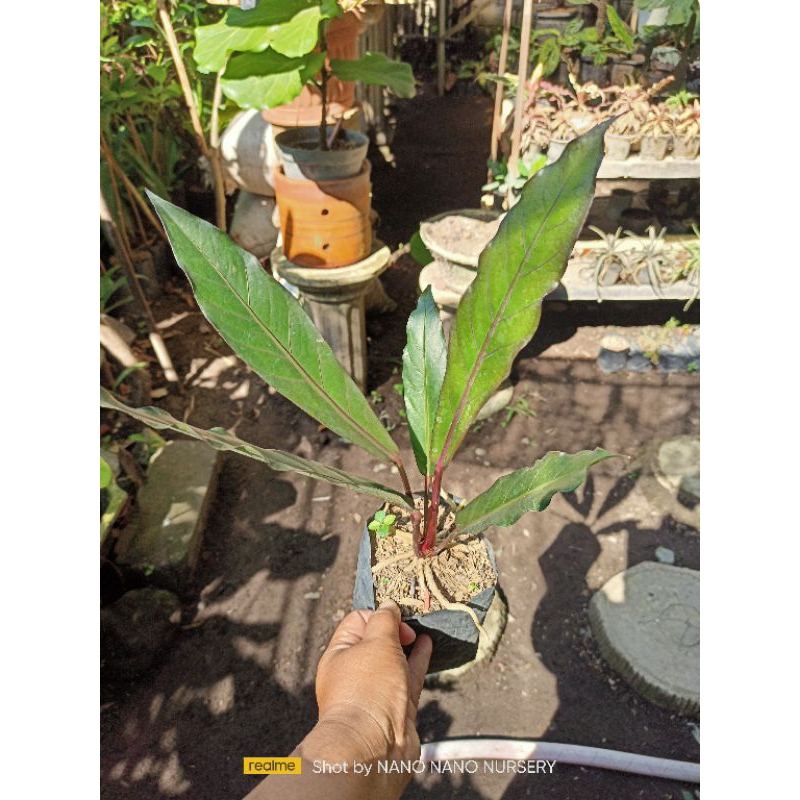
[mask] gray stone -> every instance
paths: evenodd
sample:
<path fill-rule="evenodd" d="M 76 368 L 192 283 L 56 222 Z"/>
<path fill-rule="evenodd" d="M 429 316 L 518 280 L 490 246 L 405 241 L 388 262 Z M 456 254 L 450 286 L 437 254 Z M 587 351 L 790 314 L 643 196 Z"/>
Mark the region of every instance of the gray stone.
<path fill-rule="evenodd" d="M 618 372 L 625 369 L 628 361 L 627 351 L 623 352 L 616 352 L 602 348 L 597 359 L 597 364 L 601 371 L 608 374 Z"/>
<path fill-rule="evenodd" d="M 655 558 L 661 563 L 667 564 L 671 565 L 675 563 L 675 554 L 673 550 L 662 546 L 658 546 L 655 551 Z"/>
<path fill-rule="evenodd" d="M 679 436 L 665 441 L 659 446 L 654 463 L 654 472 L 660 483 L 666 488 L 673 492 L 677 492 L 683 485 L 688 486 L 689 492 L 696 488 L 699 497 L 700 457 L 700 441 L 698 436 Z"/>
<path fill-rule="evenodd" d="M 178 629 L 181 616 L 180 602 L 176 595 L 166 590 L 149 587 L 142 589 L 129 591 L 109 607 L 101 610 L 101 653 L 103 669 L 119 678 L 133 678 L 150 668 L 159 653 L 170 644 Z"/>
<path fill-rule="evenodd" d="M 389 265 L 390 252 L 388 247 L 374 238 L 372 252 L 368 257 L 354 264 L 334 269 L 317 269 L 300 266 L 289 261 L 278 246 L 272 251 L 271 262 L 276 274 L 299 289 L 302 304 L 339 361 L 362 391 L 366 390 L 367 374 L 367 354 L 365 312 L 365 297 L 371 284 Z"/>
<path fill-rule="evenodd" d="M 278 240 L 279 228 L 273 220 L 273 215 L 276 205 L 275 197 L 261 196 L 242 190 L 237 197 L 230 229 L 230 236 L 237 244 L 260 259 L 265 258 L 270 255 Z"/>
<path fill-rule="evenodd" d="M 699 658 L 700 654 L 699 571 L 651 562 L 645 562 L 615 575 L 591 598 L 589 609 L 591 625 L 605 659 L 635 689 L 656 704 L 684 713 L 697 714 L 700 709 Z"/>
<path fill-rule="evenodd" d="M 649 358 L 648 358 L 641 353 L 634 353 L 629 358 L 626 365 L 626 370 L 633 372 L 646 372 L 653 369 L 653 365 Z"/>
<path fill-rule="evenodd" d="M 116 551 L 119 564 L 145 574 L 154 583 L 181 593 L 186 590 L 197 563 L 207 515 L 216 487 L 218 452 L 198 441 L 175 441 L 167 444 L 148 468 L 145 485 L 138 491 L 134 515 L 120 537 Z"/>
<path fill-rule="evenodd" d="M 508 380 L 503 382 L 497 392 L 490 397 L 478 413 L 476 418 L 478 421 L 486 419 L 507 407 L 513 398 L 514 388 L 512 384 Z"/>

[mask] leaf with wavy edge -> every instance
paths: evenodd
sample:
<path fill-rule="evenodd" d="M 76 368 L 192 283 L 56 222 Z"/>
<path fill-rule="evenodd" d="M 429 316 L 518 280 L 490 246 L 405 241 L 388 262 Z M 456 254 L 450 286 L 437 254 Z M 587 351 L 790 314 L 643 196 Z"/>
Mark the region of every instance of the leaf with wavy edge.
<path fill-rule="evenodd" d="M 163 223 L 178 263 L 188 276 L 200 309 L 234 351 L 261 377 L 287 398 L 331 430 L 380 459 L 396 460 L 397 447 L 350 376 L 346 373 L 316 327 L 294 297 L 262 268 L 256 257 L 236 246 L 229 237 L 214 226 L 149 192 L 149 197 Z"/>
<path fill-rule="evenodd" d="M 417 306 L 409 317 L 407 324 L 407 341 L 403 353 L 403 365 L 402 378 L 404 389 L 404 399 L 411 442 L 417 464 L 421 474 L 432 474 L 433 466 L 428 459 L 435 413 L 446 366 L 446 344 L 441 319 L 429 285 L 420 297 Z"/>
<path fill-rule="evenodd" d="M 100 406 L 122 412 L 153 428 L 173 430 L 202 441 L 218 450 L 235 452 L 266 464 L 275 471 L 293 471 L 315 479 L 351 489 L 406 508 L 411 507 L 404 495 L 390 488 L 341 470 L 279 450 L 267 449 L 242 440 L 221 428 L 203 429 L 180 421 L 161 409 L 153 406 L 134 408 L 119 401 L 101 386 L 100 393 Z"/>
<path fill-rule="evenodd" d="M 610 121 L 600 125 L 568 144 L 558 160 L 535 174 L 524 186 L 518 202 L 507 214 L 493 239 L 481 254 L 477 275 L 460 302 L 450 334 L 447 367 L 435 421 L 432 456 L 444 466 L 448 464 L 484 404 L 510 372 L 514 358 L 532 337 L 539 323 L 542 299 L 559 282 L 592 202 L 596 174 L 603 157 L 603 136 Z"/>
<path fill-rule="evenodd" d="M 548 506 L 555 493 L 572 491 L 584 483 L 589 467 L 608 458 L 619 457 L 601 448 L 570 454 L 554 451 L 548 453 L 531 467 L 520 469 L 500 478 L 487 490 L 460 509 L 455 516 L 458 533 L 477 534 L 492 525 L 507 526 L 514 524 L 523 514 L 532 511 L 542 511 Z"/>
<path fill-rule="evenodd" d="M 387 87 L 397 96 L 403 98 L 413 98 L 416 92 L 414 75 L 410 65 L 404 62 L 390 59 L 383 53 L 366 52 L 360 59 L 331 59 L 331 69 L 338 78 L 347 81 L 359 81 L 363 83 Z"/>

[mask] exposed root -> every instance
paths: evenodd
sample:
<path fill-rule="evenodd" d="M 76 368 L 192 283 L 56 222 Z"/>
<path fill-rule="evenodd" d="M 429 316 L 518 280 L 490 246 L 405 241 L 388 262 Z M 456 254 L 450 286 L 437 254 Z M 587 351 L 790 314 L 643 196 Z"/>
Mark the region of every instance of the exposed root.
<path fill-rule="evenodd" d="M 413 552 L 409 552 L 407 553 L 401 553 L 384 559 L 375 564 L 372 568 L 372 573 L 376 574 L 384 568 L 394 563 L 405 560 L 410 560 L 415 558 Z"/>
<path fill-rule="evenodd" d="M 423 607 L 425 612 L 430 611 L 431 598 L 431 594 L 428 588 L 424 572 L 424 563 L 422 559 L 417 561 L 417 578 L 419 582 L 420 591 L 423 599 Z"/>
<path fill-rule="evenodd" d="M 404 597 L 397 601 L 398 605 L 402 605 L 419 609 L 421 611 L 425 610 L 423 601 L 414 598 L 408 597 Z"/>
<path fill-rule="evenodd" d="M 429 563 L 420 566 L 424 572 L 424 576 L 427 586 L 444 609 L 452 611 L 460 611 L 468 614 L 472 619 L 480 635 L 487 636 L 486 632 L 479 620 L 473 609 L 466 605 L 461 603 L 451 603 L 445 598 L 438 588 Z"/>

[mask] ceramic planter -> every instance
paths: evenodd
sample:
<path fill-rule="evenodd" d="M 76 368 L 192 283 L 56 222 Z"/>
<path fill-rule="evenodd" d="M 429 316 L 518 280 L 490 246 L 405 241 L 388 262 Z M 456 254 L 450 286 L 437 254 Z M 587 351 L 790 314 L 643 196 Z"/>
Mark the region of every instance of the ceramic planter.
<path fill-rule="evenodd" d="M 372 240 L 370 182 L 370 161 L 364 160 L 360 172 L 353 177 L 331 181 L 291 180 L 280 169 L 275 172 L 275 187 L 285 256 L 294 263 L 306 267 L 329 268 L 345 266 L 358 262 L 371 252 Z"/>
<path fill-rule="evenodd" d="M 664 160 L 672 137 L 668 135 L 662 135 L 656 136 L 644 135 L 640 141 L 640 149 L 642 160 Z"/>
<path fill-rule="evenodd" d="M 609 160 L 620 161 L 627 159 L 630 154 L 631 148 L 637 136 L 631 135 L 622 135 L 606 133 L 605 138 L 605 148 L 606 156 Z"/>
<path fill-rule="evenodd" d="M 675 159 L 689 160 L 696 159 L 699 155 L 700 145 L 700 141 L 699 137 L 686 137 L 677 135 L 673 139 L 673 155 Z"/>
<path fill-rule="evenodd" d="M 478 651 L 479 633 L 471 617 L 461 611 L 440 610 L 428 613 L 402 617 L 418 634 L 427 633 L 433 641 L 433 653 L 428 670 L 428 674 L 456 668 L 465 665 L 474 659 Z M 375 545 L 374 536 L 365 526 L 360 544 L 353 597 L 353 609 L 375 609 L 375 593 L 372 571 Z M 485 589 L 471 599 L 468 603 L 482 624 L 497 591 L 496 585 Z M 486 548 L 488 559 L 497 572 L 496 562 L 492 545 L 482 536 L 478 536 Z"/>
<path fill-rule="evenodd" d="M 312 127 L 288 129 L 276 136 L 275 142 L 281 157 L 284 174 L 290 179 L 297 180 L 328 181 L 349 178 L 358 174 L 366 157 L 369 141 L 365 135 L 355 131 L 341 130 L 336 138 L 348 142 L 351 146 L 345 149 L 333 149 L 326 151 L 319 148 L 319 129 Z M 333 127 L 327 126 L 328 136 L 332 133 Z"/>

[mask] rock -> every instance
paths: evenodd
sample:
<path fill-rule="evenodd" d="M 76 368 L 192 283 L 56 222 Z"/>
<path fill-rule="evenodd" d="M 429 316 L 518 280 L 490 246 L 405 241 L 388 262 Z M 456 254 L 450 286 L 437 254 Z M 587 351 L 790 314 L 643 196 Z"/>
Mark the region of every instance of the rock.
<path fill-rule="evenodd" d="M 479 447 L 474 449 L 474 453 L 476 457 L 480 458 L 485 457 L 487 453 L 485 449 Z"/>
<path fill-rule="evenodd" d="M 589 616 L 593 631 L 605 659 L 635 689 L 656 704 L 684 713 L 698 714 L 700 709 L 699 680 L 700 633 L 699 594 L 699 571 L 645 561 L 612 577 L 590 600 Z"/>
<path fill-rule="evenodd" d="M 494 395 L 490 397 L 478 413 L 476 418 L 478 421 L 483 420 L 502 410 L 510 403 L 513 398 L 514 388 L 509 381 L 505 381 Z"/>
<path fill-rule="evenodd" d="M 616 352 L 602 348 L 597 359 L 597 363 L 602 372 L 607 373 L 613 373 L 621 371 L 625 369 L 627 364 L 628 359 L 627 350 L 624 352 Z"/>
<path fill-rule="evenodd" d="M 230 236 L 237 244 L 260 259 L 269 256 L 278 241 L 279 228 L 273 221 L 273 215 L 276 205 L 275 198 L 258 195 L 242 190 L 237 197 L 230 229 Z"/>
<path fill-rule="evenodd" d="M 645 356 L 641 353 L 633 353 L 629 358 L 626 365 L 626 370 L 633 372 L 646 372 L 653 369 L 653 365 L 650 359 Z"/>
<path fill-rule="evenodd" d="M 174 441 L 167 444 L 148 469 L 144 485 L 138 492 L 133 517 L 118 541 L 116 553 L 119 564 L 145 574 L 151 582 L 180 593 L 186 590 L 198 560 L 207 515 L 216 487 L 218 452 L 202 443 L 194 441 Z"/>
<path fill-rule="evenodd" d="M 178 597 L 171 592 L 151 587 L 128 592 L 110 606 L 101 610 L 101 652 L 103 668 L 116 677 L 133 678 L 149 669 L 160 652 L 168 646 L 176 634 L 180 623 L 181 609 Z"/>
<path fill-rule="evenodd" d="M 675 553 L 670 549 L 662 546 L 658 546 L 655 551 L 655 558 L 661 563 L 672 565 L 675 563 Z"/>
<path fill-rule="evenodd" d="M 699 498 L 700 456 L 700 441 L 698 436 L 680 436 L 664 441 L 658 449 L 654 465 L 654 472 L 660 483 L 669 490 L 675 492 L 683 488 Z"/>

